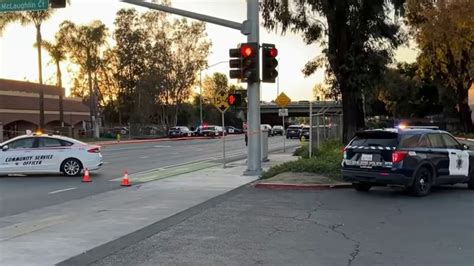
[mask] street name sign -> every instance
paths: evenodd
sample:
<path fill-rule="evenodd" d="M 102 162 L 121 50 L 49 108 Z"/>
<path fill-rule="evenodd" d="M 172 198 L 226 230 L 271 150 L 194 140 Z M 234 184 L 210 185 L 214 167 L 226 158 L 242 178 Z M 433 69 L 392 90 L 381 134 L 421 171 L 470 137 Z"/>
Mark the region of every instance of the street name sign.
<path fill-rule="evenodd" d="M 216 95 L 213 102 L 214 106 L 222 112 L 222 113 L 226 111 L 229 107 L 228 100 L 227 102 L 228 93 L 224 90 L 220 90 Z"/>
<path fill-rule="evenodd" d="M 288 109 L 279 109 L 278 112 L 279 116 L 282 117 L 288 116 Z"/>
<path fill-rule="evenodd" d="M 291 100 L 287 95 L 282 92 L 276 99 L 275 102 L 279 107 L 284 108 L 291 102 Z"/>
<path fill-rule="evenodd" d="M 49 6 L 49 0 L 0 0 L 0 13 L 3 12 L 25 11 L 37 11 L 48 10 Z"/>

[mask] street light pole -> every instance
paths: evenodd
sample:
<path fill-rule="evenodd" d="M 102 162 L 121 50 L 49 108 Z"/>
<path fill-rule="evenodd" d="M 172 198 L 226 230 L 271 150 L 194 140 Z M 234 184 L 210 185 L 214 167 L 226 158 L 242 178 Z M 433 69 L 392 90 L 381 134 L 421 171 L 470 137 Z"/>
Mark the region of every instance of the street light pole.
<path fill-rule="evenodd" d="M 280 78 L 278 74 L 277 79 L 277 97 L 278 97 L 280 93 L 279 92 L 279 80 Z M 279 74 L 279 67 L 280 63 L 278 62 L 281 60 L 277 59 L 278 63 L 277 67 L 277 71 Z"/>
<path fill-rule="evenodd" d="M 200 96 L 199 94 L 200 100 L 199 98 L 200 106 L 200 126 L 204 125 L 203 124 L 203 118 L 202 101 L 202 68 L 200 71 L 200 80 L 199 84 Z"/>

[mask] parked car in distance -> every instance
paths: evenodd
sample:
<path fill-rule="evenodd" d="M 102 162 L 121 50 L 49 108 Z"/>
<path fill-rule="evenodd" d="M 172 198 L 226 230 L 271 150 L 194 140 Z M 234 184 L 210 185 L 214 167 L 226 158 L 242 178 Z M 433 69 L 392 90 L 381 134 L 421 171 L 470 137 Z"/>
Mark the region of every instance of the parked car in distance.
<path fill-rule="evenodd" d="M 283 136 L 284 134 L 284 130 L 283 126 L 279 125 L 275 125 L 274 127 L 273 125 L 272 131 L 272 135 L 274 136 L 279 135 Z"/>
<path fill-rule="evenodd" d="M 116 127 L 112 128 L 106 129 L 104 133 L 109 136 L 114 138 L 119 134 L 123 136 L 129 134 L 129 128 L 125 127 Z"/>
<path fill-rule="evenodd" d="M 299 125 L 290 125 L 287 129 L 286 134 L 286 138 L 288 139 L 299 138 L 300 136 L 300 131 L 302 127 Z"/>
<path fill-rule="evenodd" d="M 271 135 L 272 137 L 272 129 L 271 125 L 267 124 L 261 124 L 261 130 L 266 130 L 268 133 L 269 138 Z"/>
<path fill-rule="evenodd" d="M 299 137 L 300 139 L 304 137 L 307 140 L 309 140 L 310 134 L 310 127 L 308 126 L 303 126 L 300 131 Z"/>
<path fill-rule="evenodd" d="M 215 126 L 216 128 L 217 134 L 218 136 L 227 135 L 227 133 L 222 126 Z"/>
<path fill-rule="evenodd" d="M 207 126 L 200 126 L 197 130 L 197 136 L 201 136 L 210 137 L 218 136 L 219 135 L 217 126 L 211 125 Z"/>
<path fill-rule="evenodd" d="M 175 126 L 177 127 L 172 127 L 168 132 L 168 136 L 171 137 L 180 137 L 191 136 L 191 132 L 188 127 L 182 126 Z"/>
<path fill-rule="evenodd" d="M 236 128 L 232 126 L 226 126 L 226 133 L 229 134 L 239 134 L 243 133 L 242 129 Z"/>

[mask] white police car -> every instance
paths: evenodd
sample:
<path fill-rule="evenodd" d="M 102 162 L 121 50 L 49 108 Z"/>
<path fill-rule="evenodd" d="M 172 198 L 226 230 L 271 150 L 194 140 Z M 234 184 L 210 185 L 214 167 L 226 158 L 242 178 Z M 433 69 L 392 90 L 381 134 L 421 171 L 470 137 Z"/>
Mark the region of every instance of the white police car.
<path fill-rule="evenodd" d="M 23 135 L 4 142 L 0 144 L 0 175 L 11 174 L 57 173 L 62 173 L 67 176 L 76 176 L 80 174 L 83 169 L 96 170 L 100 168 L 103 164 L 102 157 L 99 146 L 90 145 L 71 138 L 61 136 L 53 135 L 31 134 L 33 135 Z"/>

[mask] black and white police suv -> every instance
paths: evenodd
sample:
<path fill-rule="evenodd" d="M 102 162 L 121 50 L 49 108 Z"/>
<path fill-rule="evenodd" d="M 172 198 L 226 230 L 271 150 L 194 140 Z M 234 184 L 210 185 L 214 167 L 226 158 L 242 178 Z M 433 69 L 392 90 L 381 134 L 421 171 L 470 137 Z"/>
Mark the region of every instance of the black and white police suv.
<path fill-rule="evenodd" d="M 59 173 L 69 176 L 77 176 L 86 168 L 91 171 L 99 169 L 103 163 L 100 147 L 87 144 L 71 138 L 53 135 L 31 134 L 20 136 L 7 141 L 0 144 L 0 175 L 11 174 Z"/>
<path fill-rule="evenodd" d="M 368 191 L 372 186 L 395 185 L 400 185 L 404 186 L 417 196 L 426 196 L 433 185 L 464 183 L 468 184 L 469 189 L 474 189 L 474 153 L 468 150 L 468 146 L 460 143 L 448 132 L 435 129 L 408 128 L 406 129 L 389 129 L 364 131 L 356 133 L 355 137 L 344 149 L 342 168 L 342 175 L 344 180 L 353 183 L 355 189 L 359 191 Z"/>

